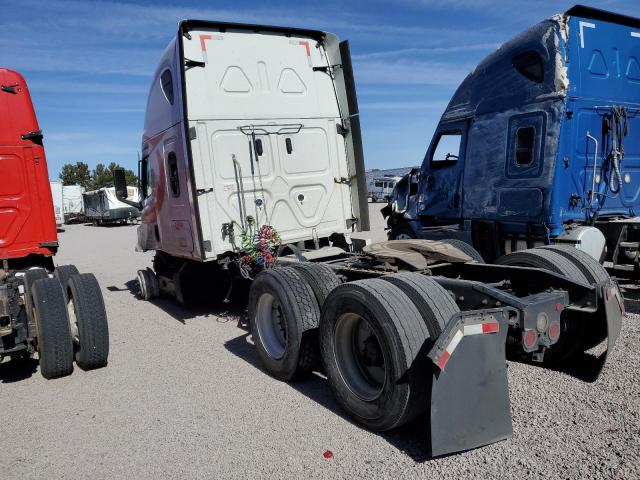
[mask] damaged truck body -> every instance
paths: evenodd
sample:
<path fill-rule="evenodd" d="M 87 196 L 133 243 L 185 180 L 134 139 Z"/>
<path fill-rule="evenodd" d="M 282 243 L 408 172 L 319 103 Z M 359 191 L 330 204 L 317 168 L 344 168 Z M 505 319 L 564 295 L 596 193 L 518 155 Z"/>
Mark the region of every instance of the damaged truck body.
<path fill-rule="evenodd" d="M 640 240 L 639 220 L 635 211 L 640 205 L 640 119 L 640 20 L 576 5 L 564 14 L 537 24 L 504 44 L 479 64 L 460 85 L 441 118 L 420 169 L 414 170 L 399 183 L 386 210 L 390 238 L 437 238 L 454 236 L 476 247 L 486 261 L 491 262 L 508 253 L 540 245 L 558 244 L 575 246 L 620 271 L 634 272 L 638 269 Z"/>
<path fill-rule="evenodd" d="M 290 382 L 322 368 L 339 403 L 354 421 L 374 431 L 385 431 L 419 418 L 428 424 L 426 443 L 432 455 L 445 455 L 508 438 L 512 433 L 506 370 L 506 355 L 556 366 L 607 339 L 607 347 L 593 373 L 597 376 L 620 331 L 623 303 L 617 287 L 597 261 L 577 250 L 558 247 L 527 250 L 532 265 L 486 265 L 477 251 L 457 239 L 391 241 L 371 244 L 351 238 L 350 232 L 368 230 L 367 196 L 358 111 L 348 44 L 325 32 L 276 27 L 187 20 L 180 23 L 176 37 L 164 53 L 150 89 L 140 165 L 141 202 L 128 200 L 123 170 L 114 172 L 117 197 L 142 210 L 137 250 L 155 252 L 153 267 L 137 272 L 142 299 L 173 295 L 179 302 L 241 300 L 248 307 L 249 327 L 264 369 L 276 378 Z"/>

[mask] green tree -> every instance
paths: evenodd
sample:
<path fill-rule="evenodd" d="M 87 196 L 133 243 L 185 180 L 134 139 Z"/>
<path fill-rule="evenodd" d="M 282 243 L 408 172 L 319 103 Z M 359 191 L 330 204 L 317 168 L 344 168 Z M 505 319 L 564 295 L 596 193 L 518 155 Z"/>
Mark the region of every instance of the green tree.
<path fill-rule="evenodd" d="M 60 172 L 59 177 L 64 185 L 80 185 L 89 190 L 94 190 L 103 187 L 113 185 L 113 171 L 117 168 L 123 168 L 113 161 L 107 166 L 101 163 L 97 164 L 95 168 L 91 171 L 86 163 L 82 162 L 78 162 L 75 164 L 65 164 Z M 127 185 L 133 186 L 137 186 L 138 178 L 132 170 L 124 169 Z"/>
<path fill-rule="evenodd" d="M 112 162 L 107 166 L 101 163 L 97 164 L 92 173 L 93 187 L 95 189 L 113 185 L 113 171 L 118 168 L 122 168 L 119 164 Z M 137 186 L 138 179 L 132 170 L 124 169 L 127 185 L 133 186 Z"/>
<path fill-rule="evenodd" d="M 64 185 L 80 185 L 86 188 L 90 188 L 92 185 L 91 173 L 87 164 L 83 162 L 78 162 L 75 164 L 65 164 L 63 167 L 59 177 L 63 184 Z"/>

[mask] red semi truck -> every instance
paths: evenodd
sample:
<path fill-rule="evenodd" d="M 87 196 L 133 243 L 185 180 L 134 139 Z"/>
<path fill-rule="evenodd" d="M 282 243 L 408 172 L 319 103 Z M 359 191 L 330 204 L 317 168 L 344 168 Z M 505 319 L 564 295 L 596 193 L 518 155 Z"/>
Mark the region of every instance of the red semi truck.
<path fill-rule="evenodd" d="M 42 374 L 46 379 L 69 375 L 73 370 L 74 357 L 77 364 L 84 369 L 98 368 L 106 365 L 109 346 L 106 313 L 100 288 L 94 275 L 89 273 L 80 274 L 74 265 L 54 266 L 53 257 L 59 249 L 42 134 L 38 124 L 27 85 L 23 77 L 15 71 L 0 68 L 0 362 L 6 358 L 19 359 L 29 358 L 37 353 Z"/>

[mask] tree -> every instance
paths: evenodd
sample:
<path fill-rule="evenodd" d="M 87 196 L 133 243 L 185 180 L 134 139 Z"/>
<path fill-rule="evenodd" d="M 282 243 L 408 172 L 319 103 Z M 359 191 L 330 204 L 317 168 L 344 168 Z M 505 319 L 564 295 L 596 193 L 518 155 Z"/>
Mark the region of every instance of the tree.
<path fill-rule="evenodd" d="M 92 185 L 92 180 L 88 165 L 83 162 L 77 162 L 75 165 L 71 164 L 65 164 L 63 167 L 59 177 L 64 185 L 80 185 L 86 188 L 90 188 Z"/>
<path fill-rule="evenodd" d="M 86 163 L 82 162 L 78 162 L 75 164 L 65 164 L 59 176 L 64 185 L 80 185 L 88 190 L 92 190 L 103 187 L 113 185 L 113 171 L 117 168 L 122 168 L 116 162 L 111 162 L 108 167 L 101 163 L 97 164 L 95 168 L 91 171 Z M 132 170 L 124 169 L 127 185 L 133 186 L 137 186 L 138 179 Z"/>

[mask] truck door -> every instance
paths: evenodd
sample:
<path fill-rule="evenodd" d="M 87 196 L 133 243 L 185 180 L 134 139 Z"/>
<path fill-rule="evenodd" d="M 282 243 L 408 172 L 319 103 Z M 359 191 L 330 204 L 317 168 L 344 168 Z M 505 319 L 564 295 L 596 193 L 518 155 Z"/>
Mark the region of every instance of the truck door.
<path fill-rule="evenodd" d="M 419 213 L 422 216 L 436 217 L 440 219 L 457 219 L 461 217 L 462 203 L 462 185 L 467 128 L 467 122 L 457 122 L 440 125 L 436 131 L 423 163 L 420 182 Z"/>

